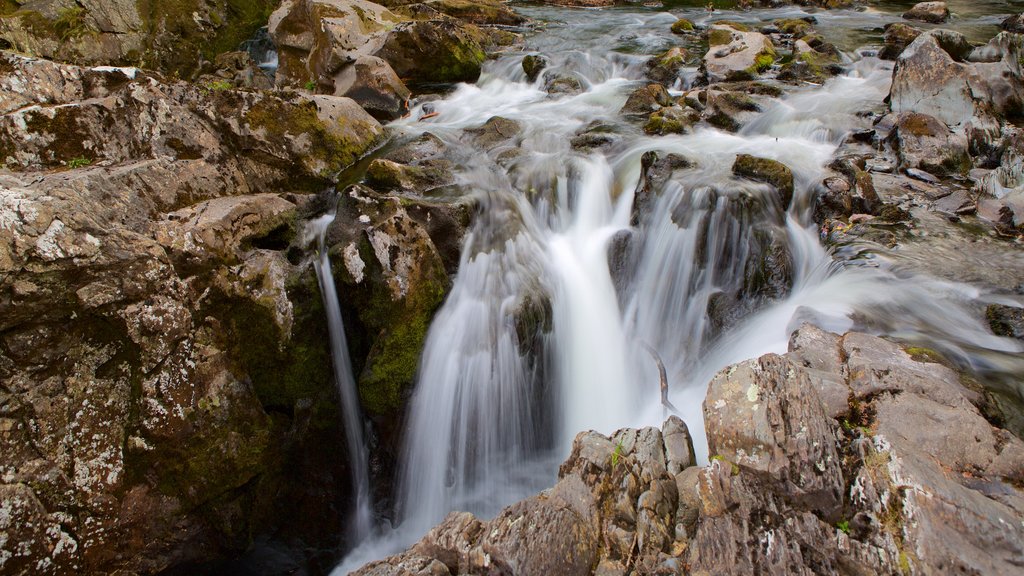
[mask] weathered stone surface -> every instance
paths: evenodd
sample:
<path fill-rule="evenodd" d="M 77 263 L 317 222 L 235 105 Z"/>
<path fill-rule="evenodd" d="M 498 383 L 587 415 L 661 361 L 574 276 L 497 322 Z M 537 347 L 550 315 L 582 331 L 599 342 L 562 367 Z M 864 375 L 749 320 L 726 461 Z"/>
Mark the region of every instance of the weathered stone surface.
<path fill-rule="evenodd" d="M 878 56 L 884 59 L 895 60 L 923 31 L 906 24 L 897 22 L 887 25 L 885 29 L 884 42 L 884 46 Z"/>
<path fill-rule="evenodd" d="M 770 39 L 760 32 L 741 31 L 730 25 L 715 24 L 708 29 L 709 49 L 703 60 L 703 67 L 709 82 L 717 82 L 725 80 L 733 74 L 742 73 L 749 75 L 756 75 L 772 65 L 776 55 L 774 47 Z"/>
<path fill-rule="evenodd" d="M 631 93 L 620 112 L 624 114 L 645 116 L 655 111 L 664 106 L 671 106 L 673 103 L 672 99 L 665 87 L 659 84 L 649 84 L 649 85 L 638 88 Z"/>
<path fill-rule="evenodd" d="M 903 18 L 911 20 L 917 20 L 935 24 L 946 22 L 950 16 L 950 12 L 945 2 L 933 1 L 935 2 L 922 2 L 917 4 L 903 14 Z"/>
<path fill-rule="evenodd" d="M 918 358 L 895 343 L 857 332 L 838 336 L 805 324 L 793 335 L 788 355 L 769 355 L 726 368 L 711 382 L 704 407 L 711 459 L 707 467 L 691 466 L 682 422 L 672 417 L 662 429 L 620 430 L 610 438 L 594 432 L 579 433 L 554 489 L 510 507 L 486 524 L 467 514 L 454 513 L 411 550 L 365 568 L 357 574 L 415 573 L 431 561 L 442 562 L 450 574 L 536 573 L 641 574 L 874 574 L 939 573 L 949 568 L 966 573 L 1013 573 L 1024 552 L 1021 539 L 1024 496 L 1018 487 L 1024 465 L 1024 442 L 984 420 L 954 370 Z M 520 547 L 510 557 L 510 544 Z"/>
<path fill-rule="evenodd" d="M 408 100 L 411 93 L 388 63 L 382 59 L 374 56 L 361 56 L 350 66 L 344 69 L 335 80 L 334 88 L 337 95 L 344 96 L 352 99 L 377 120 L 388 121 L 397 119 L 408 111 Z"/>
<path fill-rule="evenodd" d="M 1024 32 L 1024 13 L 1009 16 L 1001 22 L 1000 27 L 1004 30 L 1011 32 L 1020 33 Z"/>
<path fill-rule="evenodd" d="M 679 73 L 686 64 L 688 54 L 684 48 L 678 47 L 673 47 L 663 53 L 653 56 L 646 64 L 646 71 L 647 77 L 654 81 L 671 86 L 679 77 Z"/>
<path fill-rule="evenodd" d="M 955 175 L 965 175 L 973 166 L 968 150 L 967 138 L 961 134 L 955 134 L 942 122 L 926 114 L 912 113 L 903 113 L 898 117 L 896 126 L 890 136 L 891 141 L 897 149 L 902 168 L 917 168 L 938 176 Z"/>
<path fill-rule="evenodd" d="M 0 20 L 0 37 L 19 52 L 50 59 L 85 65 L 136 65 L 189 77 L 201 68 L 203 61 L 213 61 L 219 54 L 235 50 L 264 24 L 277 3 L 269 0 L 187 0 L 175 3 L 163 3 L 157 10 L 147 3 L 122 0 L 90 0 L 82 2 L 59 1 L 51 2 L 15 2 L 4 6 Z"/>
<path fill-rule="evenodd" d="M 390 30 L 383 45 L 376 55 L 389 62 L 399 76 L 411 82 L 421 83 L 436 82 L 440 83 L 473 82 L 479 77 L 481 65 L 487 57 L 483 47 L 484 38 L 482 32 L 473 25 L 451 20 L 436 20 L 401 23 Z"/>
<path fill-rule="evenodd" d="M 321 95 L 310 100 L 296 95 L 249 92 L 183 83 L 165 83 L 132 69 L 98 71 L 40 61 L 3 53 L 0 57 L 10 65 L 1 83 L 23 83 L 34 88 L 34 97 L 13 97 L 1 107 L 11 111 L 0 116 L 0 157 L 10 170 L 38 170 L 62 166 L 107 165 L 147 158 L 170 158 L 218 163 L 225 172 L 246 180 L 251 189 L 260 189 L 298 177 L 315 180 L 351 164 L 377 144 L 382 136 L 381 126 L 349 99 Z M 223 159 L 223 148 L 229 148 L 238 153 Z"/>
<path fill-rule="evenodd" d="M 767 183 L 773 186 L 778 193 L 781 207 L 787 209 L 792 200 L 794 189 L 794 183 L 792 171 L 785 165 L 777 161 L 763 158 L 759 158 L 746 154 L 738 154 L 731 170 L 734 174 L 740 177 Z"/>

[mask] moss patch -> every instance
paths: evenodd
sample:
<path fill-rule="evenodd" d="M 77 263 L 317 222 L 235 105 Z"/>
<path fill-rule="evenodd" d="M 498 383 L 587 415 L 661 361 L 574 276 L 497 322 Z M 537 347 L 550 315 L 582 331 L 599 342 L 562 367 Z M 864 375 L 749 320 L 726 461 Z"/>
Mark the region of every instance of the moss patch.
<path fill-rule="evenodd" d="M 695 31 L 695 28 L 693 22 L 685 18 L 681 18 L 671 25 L 671 31 L 676 34 L 684 34 Z"/>

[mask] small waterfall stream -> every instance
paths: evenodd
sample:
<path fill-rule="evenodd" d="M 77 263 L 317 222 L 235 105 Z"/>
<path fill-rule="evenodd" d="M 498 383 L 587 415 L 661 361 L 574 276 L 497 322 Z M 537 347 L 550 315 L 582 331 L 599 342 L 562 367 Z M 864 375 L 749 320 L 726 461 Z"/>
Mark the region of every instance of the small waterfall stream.
<path fill-rule="evenodd" d="M 356 499 L 354 511 L 345 536 L 352 542 L 360 542 L 370 534 L 373 527 L 373 520 L 368 469 L 368 453 L 364 437 L 363 422 L 342 319 L 339 301 L 326 244 L 326 233 L 335 216 L 333 212 L 309 222 L 307 233 L 315 239 L 317 247 L 314 265 L 328 323 L 332 363 L 336 385 L 338 389 L 348 452 L 352 489 Z"/>
<path fill-rule="evenodd" d="M 431 324 L 408 417 L 393 528 L 355 549 L 334 573 L 341 574 L 413 543 L 451 510 L 466 510 L 487 517 L 511 502 L 550 486 L 575 434 L 591 428 L 607 434 L 622 426 L 660 425 L 663 418 L 657 367 L 646 350 L 655 349 L 667 368 L 670 398 L 693 433 L 699 460 L 708 458 L 701 408 L 708 380 L 726 365 L 771 352 L 785 352 L 790 334 L 805 320 L 839 333 L 855 327 L 854 316 L 876 331 L 922 342 L 971 364 L 974 350 L 1019 353 L 1021 346 L 992 335 L 967 308 L 976 290 L 925 277 L 894 273 L 872 261 L 838 262 L 821 246 L 811 215 L 814 194 L 830 159 L 851 131 L 871 126 L 860 112 L 879 108 L 889 89 L 892 65 L 866 54 L 853 54 L 847 73 L 821 86 L 804 86 L 766 104 L 762 112 L 735 135 L 704 126 L 687 135 L 651 137 L 618 114 L 630 90 L 642 85 L 644 54 L 671 46 L 666 32 L 675 15 L 610 9 L 594 20 L 581 11 L 531 7 L 522 10 L 547 25 L 531 39 L 531 49 L 543 53 L 551 65 L 532 83 L 521 70 L 522 52 L 490 62 L 477 85 L 461 85 L 444 99 L 430 102 L 430 117 L 420 105 L 391 128 L 410 138 L 428 132 L 442 139 L 454 157 L 470 158 L 460 170 L 461 183 L 475 194 L 480 207 L 465 244 L 453 290 Z M 770 187 L 733 177 L 730 167 L 739 152 L 781 161 L 793 170 L 796 191 L 788 211 Z M 495 115 L 514 120 L 522 130 L 511 161 L 503 149 L 479 151 L 464 130 L 478 128 Z M 649 185 L 643 172 L 644 155 L 684 157 L 689 163 L 655 185 L 641 204 L 638 191 Z M 615 136 L 611 145 L 598 150 L 573 149 L 572 138 L 595 127 Z M 577 94 L 548 95 L 544 82 L 565 75 L 578 79 L 584 90 Z"/>

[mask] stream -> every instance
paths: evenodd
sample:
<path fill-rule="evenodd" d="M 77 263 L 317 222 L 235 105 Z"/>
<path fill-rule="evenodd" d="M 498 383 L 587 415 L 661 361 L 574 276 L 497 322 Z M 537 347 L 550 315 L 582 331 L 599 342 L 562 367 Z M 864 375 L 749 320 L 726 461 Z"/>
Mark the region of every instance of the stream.
<path fill-rule="evenodd" d="M 396 139 L 413 139 L 428 132 L 442 140 L 459 166 L 458 183 L 473 193 L 479 205 L 450 294 L 431 324 L 407 418 L 393 517 L 371 532 L 360 512 L 354 532 L 369 535 L 334 571 L 339 575 L 412 544 L 453 509 L 490 517 L 508 504 L 551 486 L 577 432 L 590 429 L 609 434 L 621 427 L 660 426 L 670 411 L 661 401 L 657 357 L 665 363 L 669 400 L 689 427 L 700 462 L 708 461 L 701 406 L 709 379 L 724 366 L 763 354 L 786 352 L 790 334 L 805 321 L 840 334 L 854 328 L 933 348 L 978 373 L 1021 372 L 1021 343 L 992 335 L 975 309 L 987 297 L 984 288 L 941 280 L 893 266 L 885 256 L 847 249 L 840 259 L 825 251 L 812 216 L 814 197 L 830 160 L 851 132 L 871 128 L 872 114 L 883 111 L 894 64 L 874 57 L 884 23 L 898 20 L 898 9 L 814 12 L 817 31 L 844 51 L 846 72 L 823 85 L 790 86 L 782 98 L 761 100 L 761 112 L 735 134 L 701 124 L 687 135 L 649 136 L 619 112 L 631 91 L 643 85 L 647 58 L 676 44 L 668 27 L 680 16 L 702 25 L 720 19 L 755 22 L 812 15 L 798 7 L 748 12 L 707 11 L 691 2 L 661 8 L 623 7 L 596 12 L 523 4 L 516 8 L 539 24 L 527 34 L 527 49 L 490 60 L 476 85 L 460 85 L 440 100 L 417 103 L 409 117 L 390 124 Z M 793 170 L 796 191 L 787 209 L 770 186 L 736 178 L 730 169 L 739 153 L 781 161 Z M 992 36 L 1000 17 L 1024 3 L 950 2 L 964 5 L 957 28 L 976 40 Z M 520 142 L 480 150 L 469 133 L 497 115 L 520 125 Z M 649 152 L 687 160 L 664 181 L 646 180 L 641 166 Z M 572 139 L 586 131 L 611 135 L 611 144 L 595 149 L 573 148 Z M 553 79 L 570 77 L 583 88 L 578 94 L 550 95 L 544 86 Z M 535 81 L 528 81 L 521 60 L 530 54 L 543 55 L 549 64 Z M 695 81 L 697 69 L 686 69 L 673 87 L 675 96 Z M 524 315 L 541 319 L 524 324 Z"/>

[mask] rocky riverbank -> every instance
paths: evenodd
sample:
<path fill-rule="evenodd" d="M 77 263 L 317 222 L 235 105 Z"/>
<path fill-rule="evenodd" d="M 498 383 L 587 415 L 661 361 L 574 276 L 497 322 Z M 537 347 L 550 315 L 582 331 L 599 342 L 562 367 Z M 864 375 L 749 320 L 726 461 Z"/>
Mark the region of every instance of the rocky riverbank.
<path fill-rule="evenodd" d="M 371 443 L 371 466 L 380 514 L 387 517 L 405 411 L 431 320 L 448 294 L 477 206 L 471 186 L 457 177 L 458 155 L 433 133 L 395 140 L 384 126 L 458 82 L 474 82 L 497 53 L 519 50 L 534 25 L 504 2 L 319 0 L 185 2 L 172 6 L 96 2 L 0 2 L 0 261 L 0 574 L 216 572 L 220 561 L 250 554 L 239 569 L 263 573 L 328 572 L 335 562 L 351 497 L 327 336 L 305 222 L 336 209 L 327 237 Z M 455 512 L 409 551 L 363 568 L 364 574 L 886 573 L 1011 572 L 1024 564 L 1024 457 L 1020 378 L 993 380 L 952 353 L 902 345 L 856 331 L 840 336 L 806 325 L 793 335 L 790 351 L 734 365 L 711 381 L 704 407 L 711 464 L 699 467 L 686 424 L 674 417 L 663 428 L 580 434 L 555 487 L 485 520 Z M 927 2 L 886 28 L 879 55 L 894 62 L 891 95 L 863 113 L 874 127 L 849 135 L 809 200 L 789 165 L 745 154 L 730 169 L 736 178 L 772 188 L 772 207 L 813 210 L 824 240 L 844 262 L 881 258 L 894 268 L 983 287 L 992 296 L 978 312 L 998 335 L 1021 339 L 1024 140 L 1017 125 L 1024 105 L 1020 17 L 985 44 L 941 28 L 956 12 Z M 847 71 L 850 59 L 806 17 L 672 24 L 674 46 L 652 55 L 621 113 L 648 135 L 686 135 L 703 126 L 739 133 L 776 99 Z M 745 282 L 708 305 L 712 324 L 719 328 L 788 293 L 795 275 L 777 237 L 765 231 Z M 516 121 L 497 116 L 461 138 L 511 164 L 523 137 Z M 656 190 L 692 160 L 653 152 L 645 158 L 634 218 L 654 206 Z M 585 84 L 531 53 L 522 69 L 554 99 L 583 93 Z M 523 349 L 538 346 L 551 324 L 551 306 L 531 300 L 513 313 Z M 273 79 L 239 44 L 265 25 L 279 61 Z M 610 149 L 620 136 L 597 124 L 572 139 L 579 151 Z M 796 4 L 842 9 L 854 3 L 830 0 Z"/>

